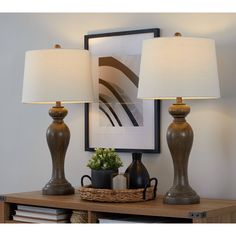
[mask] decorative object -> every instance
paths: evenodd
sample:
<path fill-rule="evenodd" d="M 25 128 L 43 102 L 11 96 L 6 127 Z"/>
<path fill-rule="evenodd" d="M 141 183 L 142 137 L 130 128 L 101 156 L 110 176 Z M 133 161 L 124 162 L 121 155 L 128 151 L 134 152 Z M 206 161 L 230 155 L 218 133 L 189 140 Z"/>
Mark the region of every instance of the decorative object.
<path fill-rule="evenodd" d="M 218 78 L 216 57 L 214 40 L 209 39 L 181 37 L 181 33 L 176 33 L 175 37 L 152 39 L 146 40 L 143 44 L 138 95 L 139 98 L 146 99 L 176 99 L 176 103 L 170 106 L 169 112 L 174 118 L 167 131 L 167 142 L 172 156 L 174 168 L 174 178 L 173 185 L 166 194 L 163 201 L 167 204 L 190 204 L 199 203 L 200 199 L 196 192 L 190 187 L 188 179 L 188 162 L 193 140 L 193 132 L 191 126 L 186 122 L 185 118 L 190 111 L 190 107 L 183 103 L 182 98 L 187 99 L 199 99 L 216 98 L 220 97 L 219 83 Z"/>
<path fill-rule="evenodd" d="M 90 168 L 96 170 L 101 170 L 99 169 L 108 170 L 116 170 L 121 167 L 123 166 L 123 164 L 119 156 L 115 150 L 111 148 L 95 148 L 95 152 L 92 156 L 87 165 Z"/>
<path fill-rule="evenodd" d="M 47 104 L 56 103 L 49 111 L 49 115 L 54 119 L 47 131 L 47 141 L 52 157 L 52 176 L 50 180 L 43 189 L 43 194 L 48 195 L 59 195 L 74 194 L 74 189 L 66 179 L 64 171 L 64 164 L 66 151 L 70 140 L 70 132 L 68 126 L 62 121 L 67 114 L 67 110 L 62 105 L 62 103 L 78 103 L 91 102 L 93 98 L 90 64 L 90 56 L 88 50 L 62 49 L 56 44 L 54 49 L 44 50 L 35 50 L 26 52 L 24 78 L 22 103 L 26 103 Z"/>
<path fill-rule="evenodd" d="M 84 178 L 88 178 L 91 180 L 93 188 L 110 189 L 112 188 L 112 178 L 113 174 L 117 174 L 118 172 L 118 168 L 122 166 L 123 166 L 123 164 L 119 156 L 115 151 L 114 149 L 108 148 L 95 148 L 95 152 L 92 157 L 89 161 L 87 165 L 91 170 L 91 179 L 89 175 L 84 175 L 81 180 L 81 184 L 83 187 L 83 182 Z"/>
<path fill-rule="evenodd" d="M 114 148 L 119 152 L 140 152 L 159 153 L 160 149 L 159 140 L 160 131 L 159 127 L 160 123 L 160 101 L 143 101 L 137 99 L 138 79 L 142 41 L 148 39 L 155 37 L 159 37 L 159 28 L 149 29 L 115 32 L 89 35 L 85 35 L 85 49 L 89 49 L 93 58 L 92 63 L 92 74 L 95 96 L 97 103 L 91 104 L 86 104 L 85 109 L 85 151 L 93 151 L 95 147 L 110 147 Z M 146 137 L 145 142 L 143 141 L 143 137 Z"/>
<path fill-rule="evenodd" d="M 89 186 L 81 187 L 77 190 L 79 194 L 81 199 L 90 201 L 107 202 L 132 202 L 145 201 L 153 199 L 157 198 L 156 197 L 157 184 L 158 182 L 156 178 L 150 178 L 149 182 L 150 187 L 146 186 L 145 188 L 135 189 L 124 189 L 118 190 L 104 189 L 100 189 L 92 188 Z M 150 184 L 153 180 L 154 181 L 154 185 Z"/>
<path fill-rule="evenodd" d="M 70 220 L 71 223 L 88 223 L 88 213 L 89 212 L 80 210 L 78 211 L 79 210 L 75 210 L 71 212 L 73 213 L 72 214 Z"/>
<path fill-rule="evenodd" d="M 112 178 L 113 174 L 118 174 L 118 170 L 93 170 L 92 168 L 91 173 L 91 177 L 88 175 L 83 175 L 81 179 L 81 186 L 84 186 L 84 179 L 87 178 L 90 180 L 93 188 L 106 189 L 111 189 L 112 187 Z"/>
<path fill-rule="evenodd" d="M 129 181 L 128 174 L 115 174 L 117 175 L 113 175 L 112 182 L 112 189 L 116 190 L 121 189 L 127 189 L 129 186 Z"/>
<path fill-rule="evenodd" d="M 149 182 L 150 177 L 148 172 L 146 168 L 143 164 L 141 160 L 142 156 L 142 153 L 132 153 L 132 162 L 128 168 L 126 169 L 125 173 L 129 175 L 129 188 L 131 189 L 144 188 Z"/>

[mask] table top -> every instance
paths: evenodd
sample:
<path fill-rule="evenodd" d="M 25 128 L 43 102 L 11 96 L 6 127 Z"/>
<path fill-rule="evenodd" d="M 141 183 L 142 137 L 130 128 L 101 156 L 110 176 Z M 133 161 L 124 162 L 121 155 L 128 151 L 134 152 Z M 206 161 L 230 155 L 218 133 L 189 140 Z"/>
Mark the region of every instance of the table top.
<path fill-rule="evenodd" d="M 157 216 L 171 217 L 188 218 L 205 217 L 206 215 L 209 217 L 216 215 L 219 211 L 223 211 L 228 212 L 236 211 L 236 201 L 228 200 L 205 199 L 201 199 L 200 204 L 184 205 L 172 205 L 162 204 L 163 197 L 159 196 L 154 200 L 145 201 L 141 202 L 129 203 L 108 203 L 96 202 L 81 200 L 79 195 L 76 190 L 76 193 L 72 195 L 54 196 L 46 195 L 42 195 L 42 191 L 35 191 L 33 192 L 26 192 L 10 194 L 7 194 L 1 197 L 6 203 L 10 203 L 31 205 L 40 206 L 60 208 L 70 209 L 75 210 L 83 210 L 95 212 L 99 212 L 116 213 L 127 214 Z"/>

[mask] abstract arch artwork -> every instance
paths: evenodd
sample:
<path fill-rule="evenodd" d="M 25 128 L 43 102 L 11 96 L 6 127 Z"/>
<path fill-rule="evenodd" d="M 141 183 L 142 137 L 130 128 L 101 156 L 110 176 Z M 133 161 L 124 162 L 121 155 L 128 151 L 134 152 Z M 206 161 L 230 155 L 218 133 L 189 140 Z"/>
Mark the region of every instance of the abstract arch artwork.
<path fill-rule="evenodd" d="M 143 101 L 137 98 L 137 94 L 139 78 L 139 69 L 141 54 L 142 41 L 149 38 L 159 37 L 159 29 L 149 29 L 85 35 L 85 48 L 90 51 L 92 58 L 92 73 L 96 103 L 92 104 L 85 104 L 85 150 L 89 151 L 93 151 L 95 147 L 111 147 L 121 152 L 149 152 L 158 153 L 160 150 L 160 101 Z"/>

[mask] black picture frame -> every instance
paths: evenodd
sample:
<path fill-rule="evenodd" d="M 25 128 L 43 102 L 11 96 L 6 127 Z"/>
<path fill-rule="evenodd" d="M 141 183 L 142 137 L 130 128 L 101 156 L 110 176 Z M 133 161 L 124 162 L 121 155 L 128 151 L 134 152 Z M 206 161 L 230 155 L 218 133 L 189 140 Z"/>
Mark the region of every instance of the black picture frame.
<path fill-rule="evenodd" d="M 154 115 L 153 119 L 154 123 L 153 128 L 154 126 L 153 135 L 153 147 L 151 148 L 144 148 L 134 147 L 126 148 L 128 147 L 122 148 L 123 147 L 116 148 L 114 149 L 118 152 L 126 152 L 131 153 L 135 152 L 148 153 L 160 153 L 160 107 L 161 105 L 160 100 L 154 100 L 156 101 L 152 101 L 154 105 L 154 109 L 153 113 Z M 160 37 L 160 29 L 158 28 L 149 28 L 147 29 L 134 30 L 124 31 L 110 32 L 106 33 L 90 34 L 84 36 L 84 49 L 89 50 L 90 50 L 90 45 L 89 43 L 91 39 L 95 39 L 108 37 L 121 36 L 135 35 L 142 34 L 153 34 L 153 37 Z M 90 106 L 87 102 L 85 105 L 85 151 L 94 151 L 94 149 L 98 146 L 91 147 L 90 144 L 90 138 L 89 131 L 90 127 L 89 125 L 90 113 L 89 115 Z M 143 139 L 145 143 L 145 136 Z"/>

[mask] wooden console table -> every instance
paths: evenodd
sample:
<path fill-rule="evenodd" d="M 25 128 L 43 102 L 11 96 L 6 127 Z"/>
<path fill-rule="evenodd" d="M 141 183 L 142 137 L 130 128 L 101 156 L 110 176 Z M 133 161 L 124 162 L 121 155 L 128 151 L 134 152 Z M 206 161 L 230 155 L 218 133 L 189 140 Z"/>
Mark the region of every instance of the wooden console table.
<path fill-rule="evenodd" d="M 0 223 L 14 223 L 12 216 L 17 205 L 18 204 L 30 205 L 37 206 L 75 210 L 83 210 L 88 212 L 88 222 L 92 223 L 96 222 L 96 215 L 102 213 L 135 215 L 159 217 L 170 217 L 188 219 L 193 223 L 236 223 L 236 201 L 221 200 L 205 199 L 201 199 L 201 204 L 187 205 L 166 205 L 162 203 L 162 197 L 158 196 L 156 200 L 134 203 L 100 203 L 80 200 L 79 194 L 63 196 L 52 196 L 42 195 L 40 190 L 35 192 L 29 192 L 9 194 L 0 197 Z"/>

